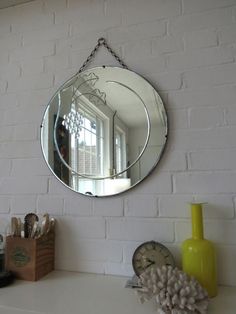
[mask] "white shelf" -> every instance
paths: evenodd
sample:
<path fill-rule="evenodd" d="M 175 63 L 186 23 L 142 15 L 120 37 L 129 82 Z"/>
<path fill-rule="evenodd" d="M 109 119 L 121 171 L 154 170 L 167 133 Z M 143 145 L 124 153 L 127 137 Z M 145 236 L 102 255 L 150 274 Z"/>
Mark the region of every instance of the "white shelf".
<path fill-rule="evenodd" d="M 37 282 L 30 282 L 17 280 L 13 285 L 0 289 L 0 313 L 3 314 L 122 314 L 156 314 L 154 302 L 148 302 L 144 304 L 140 304 L 134 291 L 131 289 L 124 288 L 127 278 L 123 277 L 103 275 L 90 274 L 59 271 L 54 271 Z M 236 314 L 236 287 L 220 287 L 218 296 L 211 300 L 209 314 Z"/>

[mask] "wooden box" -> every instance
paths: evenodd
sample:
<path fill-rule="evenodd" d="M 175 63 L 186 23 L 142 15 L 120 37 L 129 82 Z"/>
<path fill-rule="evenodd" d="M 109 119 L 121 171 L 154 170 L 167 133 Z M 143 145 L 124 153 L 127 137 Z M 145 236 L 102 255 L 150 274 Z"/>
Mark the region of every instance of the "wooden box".
<path fill-rule="evenodd" d="M 16 274 L 16 278 L 32 281 L 36 281 L 50 272 L 54 269 L 55 245 L 55 236 L 53 232 L 47 234 L 37 239 L 15 237 L 11 236 L 7 236 L 6 240 L 5 259 L 5 269 L 11 271 Z"/>

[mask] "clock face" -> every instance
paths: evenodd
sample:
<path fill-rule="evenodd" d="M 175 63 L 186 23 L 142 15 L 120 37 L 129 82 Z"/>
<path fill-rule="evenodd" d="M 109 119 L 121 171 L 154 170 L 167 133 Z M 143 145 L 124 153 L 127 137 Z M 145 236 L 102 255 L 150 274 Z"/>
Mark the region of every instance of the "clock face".
<path fill-rule="evenodd" d="M 157 242 L 153 241 L 149 241 L 142 244 L 135 250 L 132 261 L 133 267 L 135 272 L 138 276 L 148 268 L 151 267 L 160 267 L 164 265 L 170 265 L 174 267 L 175 265 L 174 259 L 172 255 L 168 249 L 163 245 Z"/>

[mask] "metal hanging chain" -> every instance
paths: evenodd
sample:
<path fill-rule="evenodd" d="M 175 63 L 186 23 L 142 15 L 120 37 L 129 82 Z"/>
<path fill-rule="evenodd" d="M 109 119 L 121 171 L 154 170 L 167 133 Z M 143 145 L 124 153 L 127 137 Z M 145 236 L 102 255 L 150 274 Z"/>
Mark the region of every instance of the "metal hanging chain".
<path fill-rule="evenodd" d="M 88 64 L 94 57 L 98 49 L 103 45 L 111 54 L 118 62 L 122 67 L 128 69 L 127 65 L 122 61 L 119 57 L 112 49 L 107 43 L 105 38 L 99 38 L 97 44 L 79 70 L 78 73 L 81 73 Z"/>

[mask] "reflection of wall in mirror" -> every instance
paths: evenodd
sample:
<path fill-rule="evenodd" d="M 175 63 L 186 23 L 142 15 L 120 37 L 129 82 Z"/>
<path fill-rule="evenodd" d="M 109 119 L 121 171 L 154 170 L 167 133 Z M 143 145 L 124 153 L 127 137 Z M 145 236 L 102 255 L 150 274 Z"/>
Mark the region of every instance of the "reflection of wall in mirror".
<path fill-rule="evenodd" d="M 56 96 L 51 102 L 48 113 L 48 148 L 47 146 L 48 152 L 48 158 L 49 164 L 53 170 L 54 168 L 54 125 L 55 115 L 57 114 L 58 108 L 58 97 Z M 67 110 L 66 106 L 62 106 L 60 112 L 60 117 L 62 118 L 64 114 L 68 113 L 67 112 Z M 69 100 L 70 96 L 71 98 L 71 94 L 69 90 L 67 90 L 67 91 L 64 95 L 65 98 L 65 94 Z"/>
<path fill-rule="evenodd" d="M 59 117 L 57 127 L 56 129 L 57 141 L 58 148 L 62 157 L 65 161 L 67 164 L 69 161 L 69 133 L 66 129 L 62 124 L 63 118 Z M 69 185 L 69 170 L 62 162 L 57 152 L 55 145 L 54 146 L 54 152 L 53 169 L 58 178 L 62 180 L 65 184 Z M 54 115 L 54 124 L 56 119 L 56 115 Z"/>
<path fill-rule="evenodd" d="M 139 161 L 130 169 L 131 179 L 131 183 L 135 183 L 145 177 L 147 173 L 151 170 L 150 165 L 153 166 L 156 162 L 158 156 L 162 150 L 165 139 L 164 133 L 166 133 L 166 129 L 160 126 L 160 127 L 154 125 L 151 129 L 150 139 L 149 140 L 148 145 L 140 161 Z M 133 160 L 139 155 L 143 148 L 144 143 L 147 135 L 147 128 L 132 128 L 129 133 L 129 160 Z"/>

